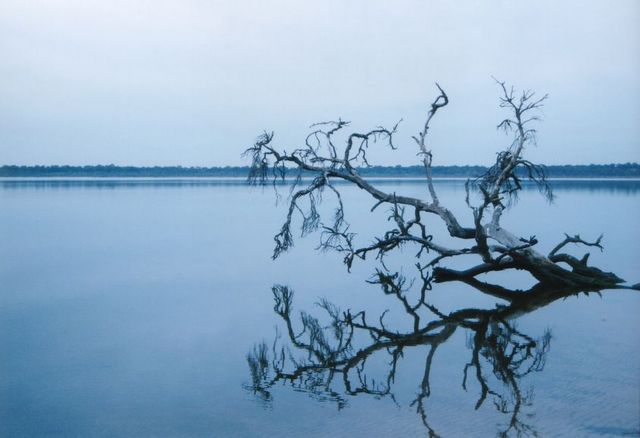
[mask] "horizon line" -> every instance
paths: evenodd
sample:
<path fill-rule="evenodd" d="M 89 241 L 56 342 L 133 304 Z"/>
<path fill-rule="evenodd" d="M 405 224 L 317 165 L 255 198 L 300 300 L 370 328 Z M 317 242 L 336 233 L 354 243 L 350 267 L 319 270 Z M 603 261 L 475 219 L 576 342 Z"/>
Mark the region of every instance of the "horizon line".
<path fill-rule="evenodd" d="M 240 165 L 224 164 L 226 165 L 183 165 L 179 164 L 165 165 L 142 165 L 120 164 L 108 163 L 110 164 L 0 164 L 0 168 L 11 167 L 75 167 L 79 168 L 84 167 L 118 167 L 141 168 L 182 168 L 186 169 L 193 168 L 201 169 L 224 168 L 249 168 L 252 166 L 246 164 Z M 566 166 L 595 166 L 640 165 L 640 162 L 627 161 L 627 162 L 591 163 L 581 164 L 570 163 L 560 164 L 551 164 L 537 163 L 545 167 Z M 391 168 L 400 168 L 423 167 L 422 164 L 403 165 L 399 164 L 376 164 L 368 166 L 360 166 L 363 168 L 382 167 Z M 482 164 L 441 164 L 439 165 L 433 165 L 434 168 L 439 167 L 490 167 L 490 165 Z"/>

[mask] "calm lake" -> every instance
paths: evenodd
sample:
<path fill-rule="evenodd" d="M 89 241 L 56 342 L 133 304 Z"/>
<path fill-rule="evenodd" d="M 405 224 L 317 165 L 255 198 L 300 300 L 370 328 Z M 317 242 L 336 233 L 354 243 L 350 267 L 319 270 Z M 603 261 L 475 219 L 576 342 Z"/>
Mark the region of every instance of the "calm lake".
<path fill-rule="evenodd" d="M 294 310 L 321 315 L 317 302 L 322 297 L 343 308 L 378 315 L 390 308 L 388 324 L 403 324 L 396 301 L 368 282 L 376 262 L 357 263 L 349 274 L 339 254 L 316 251 L 318 233 L 297 240 L 293 249 L 272 261 L 273 238 L 286 216 L 285 201 L 277 204 L 273 189 L 250 187 L 237 180 L 106 180 L 2 180 L 0 187 L 0 437 L 60 437 L 169 437 L 242 436 L 317 437 L 425 436 L 429 432 L 414 402 L 422 384 L 427 349 L 417 346 L 405 350 L 389 395 L 345 395 L 336 384 L 334 393 L 306 390 L 304 385 L 275 384 L 267 400 L 252 390 L 247 355 L 262 340 L 269 346 L 284 333 L 281 318 L 275 314 L 271 285 L 284 284 L 295 290 Z M 543 370 L 525 375 L 518 386 L 530 396 L 519 420 L 542 436 L 637 436 L 640 432 L 640 292 L 606 291 L 558 301 L 516 320 L 518 330 L 537 340 L 550 330 L 551 339 Z M 536 235 L 542 252 L 548 252 L 567 232 L 593 240 L 603 233 L 604 253 L 592 247 L 590 262 L 633 283 L 640 282 L 640 181 L 554 181 L 556 201 L 550 205 L 533 189 L 524 190 L 517 204 L 504 216 L 503 225 L 525 237 Z M 462 387 L 464 367 L 470 360 L 469 334 L 460 329 L 434 354 L 424 411 L 430 427 L 441 436 L 496 436 L 510 419 L 489 399 L 476 410 L 480 389 L 476 382 Z M 385 231 L 387 211 L 368 212 L 374 203 L 357 189 L 341 185 L 351 228 L 365 244 Z M 497 302 L 462 284 L 441 284 L 429 291 L 433 301 L 444 310 L 466 307 L 493 308 Z M 437 181 L 441 201 L 471 225 L 472 216 L 464 201 L 465 189 L 461 181 Z M 419 181 L 380 180 L 386 191 L 426 197 L 426 187 Z M 395 261 L 411 275 L 416 252 L 409 248 Z M 514 275 L 503 280 L 518 287 L 532 281 Z M 434 239 L 445 232 L 434 223 Z M 573 247 L 571 251 L 579 257 L 585 248 Z M 328 194 L 325 200 L 327 211 L 333 200 Z M 287 187 L 279 188 L 286 201 Z"/>

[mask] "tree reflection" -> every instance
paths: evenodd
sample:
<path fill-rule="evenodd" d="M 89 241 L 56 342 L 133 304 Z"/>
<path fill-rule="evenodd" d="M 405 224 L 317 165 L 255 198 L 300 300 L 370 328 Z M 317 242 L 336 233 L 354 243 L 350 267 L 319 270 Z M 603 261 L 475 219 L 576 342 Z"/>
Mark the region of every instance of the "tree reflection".
<path fill-rule="evenodd" d="M 549 330 L 535 338 L 517 328 L 516 319 L 558 300 L 583 292 L 587 294 L 595 291 L 543 288 L 540 284 L 527 291 L 502 289 L 501 293 L 509 303 L 491 309 L 463 308 L 447 313 L 426 302 L 425 295 L 431 284 L 430 278 L 424 279 L 414 304 L 409 299 L 411 289 L 402 275 L 378 272 L 371 282 L 378 284 L 386 294 L 395 296 L 412 323 L 413 328 L 404 332 L 393 329 L 385 323 L 385 312 L 373 318 L 364 311 L 342 310 L 324 299 L 318 303 L 323 312 L 319 319 L 302 310 L 297 318 L 293 312 L 293 291 L 287 286 L 277 285 L 272 288 L 275 311 L 283 321 L 285 335 L 277 332 L 271 346 L 264 342 L 257 344 L 247 356 L 252 380 L 249 388 L 264 401 L 272 400 L 271 387 L 284 383 L 297 390 L 305 391 L 317 399 L 335 401 L 340 409 L 345 405 L 347 397 L 362 394 L 395 398 L 392 391 L 400 361 L 412 347 L 426 347 L 423 370 L 418 386 L 418 393 L 412 403 L 430 436 L 439 436 L 429 418 L 426 403 L 431 394 L 431 371 L 437 349 L 449 340 L 458 329 L 467 331 L 468 362 L 458 364 L 462 369 L 461 389 L 478 391 L 476 411 L 489 399 L 505 421 L 498 431 L 499 436 L 537 435 L 533 426 L 526 423 L 522 408 L 532 403 L 533 390 L 522 390 L 520 382 L 523 377 L 543 369 L 551 340 Z M 486 293 L 486 285 L 474 285 Z"/>
<path fill-rule="evenodd" d="M 349 133 L 349 122 L 340 119 L 313 125 L 303 144 L 288 152 L 274 141 L 274 133 L 264 132 L 245 153 L 252 160 L 249 183 L 275 185 L 294 174 L 285 221 L 275 237 L 274 260 L 294 245 L 294 230 L 300 225 L 301 236 L 321 230 L 320 249 L 340 252 L 349 271 L 354 262 L 375 258 L 380 267 L 369 282 L 378 285 L 387 296 L 393 297 L 404 313 L 405 321 L 389 320 L 387 312 L 377 315 L 341 310 L 325 300 L 320 303 L 328 323 L 324 324 L 316 317 L 302 311 L 299 318 L 292 316 L 292 291 L 286 286 L 274 286 L 275 310 L 286 326 L 286 336 L 277 336 L 271 348 L 260 343 L 248 357 L 255 392 L 268 401 L 271 387 L 281 381 L 321 398 L 334 400 L 340 405 L 348 395 L 368 394 L 380 397 L 391 396 L 399 363 L 411 347 L 427 347 L 419 393 L 413 403 L 431 436 L 437 435 L 428 418 L 424 402 L 431 394 L 430 376 L 436 351 L 460 328 L 468 334 L 471 353 L 463 367 L 462 388 L 478 387 L 477 410 L 489 399 L 507 420 L 499 435 L 536 434 L 523 420 L 522 407 L 530 403 L 533 395 L 519 386 L 522 377 L 543 369 L 551 335 L 546 333 L 536 339 L 518 330 L 514 320 L 565 296 L 609 289 L 640 289 L 640 284 L 630 284 L 615 274 L 589 264 L 589 252 L 578 259 L 567 249 L 572 245 L 603 250 L 602 236 L 590 241 L 569 233 L 545 255 L 535 234 L 519 235 L 506 229 L 502 220 L 529 181 L 551 202 L 554 198 L 544 167 L 524 159 L 525 151 L 537 142 L 535 123 L 547 96 L 537 96 L 530 90 L 519 92 L 496 79 L 500 94 L 499 105 L 508 115 L 497 125 L 512 137 L 509 145 L 497 154 L 494 164 L 480 175 L 465 182 L 465 203 L 470 214 L 466 219 L 444 205 L 433 182 L 433 156 L 427 137 L 433 117 L 449 104 L 448 94 L 436 83 L 438 94 L 431 104 L 418 134 L 413 137 L 424 169 L 426 196 L 413 196 L 389 191 L 365 178 L 357 169 L 369 167 L 369 149 L 376 141 L 393 149 L 398 126 Z M 388 207 L 388 226 L 365 244 L 347 222 L 339 183 L 351 184 L 372 197 L 372 212 L 381 206 Z M 460 308 L 444 313 L 428 297 L 433 283 L 462 283 L 503 303 L 491 309 Z M 418 272 L 413 281 L 390 269 L 387 262 L 407 247 L 417 249 L 415 260 Z M 538 283 L 528 290 L 515 290 L 484 280 L 518 270 Z M 334 198 L 334 213 L 328 221 L 322 219 L 319 205 L 325 193 Z M 432 227 L 429 218 L 446 227 L 446 234 Z M 383 361 L 383 377 L 373 378 L 380 367 L 371 364 Z M 401 270 L 411 266 L 404 261 Z"/>

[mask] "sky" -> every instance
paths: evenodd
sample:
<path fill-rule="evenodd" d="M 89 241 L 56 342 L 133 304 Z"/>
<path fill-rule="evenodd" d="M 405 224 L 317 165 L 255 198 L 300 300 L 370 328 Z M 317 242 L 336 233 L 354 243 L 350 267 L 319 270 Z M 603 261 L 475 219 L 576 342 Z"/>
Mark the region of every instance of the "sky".
<path fill-rule="evenodd" d="M 276 144 L 290 151 L 301 144 L 312 123 L 340 118 L 351 121 L 354 132 L 394 124 L 402 118 L 396 140 L 397 152 L 378 151 L 376 165 L 418 164 L 415 143 L 410 139 L 421 127 L 438 82 L 450 96 L 450 104 L 433 120 L 429 140 L 436 165 L 488 164 L 511 141 L 495 127 L 507 114 L 498 107 L 498 89 L 493 76 L 518 88 L 550 94 L 538 126 L 538 145 L 527 150 L 527 159 L 546 164 L 640 162 L 640 0 L 508 1 L 328 0 L 318 1 L 90 0 L 3 0 L 0 4 L 0 164 L 73 164 L 220 166 L 248 164 L 240 155 L 263 130 L 274 131 Z"/>

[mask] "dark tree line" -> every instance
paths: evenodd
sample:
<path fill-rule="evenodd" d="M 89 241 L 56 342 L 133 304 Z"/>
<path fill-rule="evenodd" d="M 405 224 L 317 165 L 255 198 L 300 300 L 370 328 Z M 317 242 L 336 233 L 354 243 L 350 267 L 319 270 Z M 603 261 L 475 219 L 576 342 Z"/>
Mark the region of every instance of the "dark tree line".
<path fill-rule="evenodd" d="M 27 166 L 5 165 L 0 167 L 0 177 L 243 177 L 247 177 L 250 171 L 250 166 L 201 167 L 164 166 L 148 167 L 105 165 L 79 166 L 58 165 L 44 166 Z M 623 164 L 556 165 L 546 166 L 547 175 L 552 178 L 640 178 L 640 163 L 625 163 Z M 360 174 L 367 177 L 424 177 L 424 171 L 422 166 L 373 166 L 357 168 Z M 437 178 L 469 178 L 476 177 L 486 172 L 488 168 L 484 166 L 474 165 L 466 166 L 432 166 L 433 176 Z"/>

